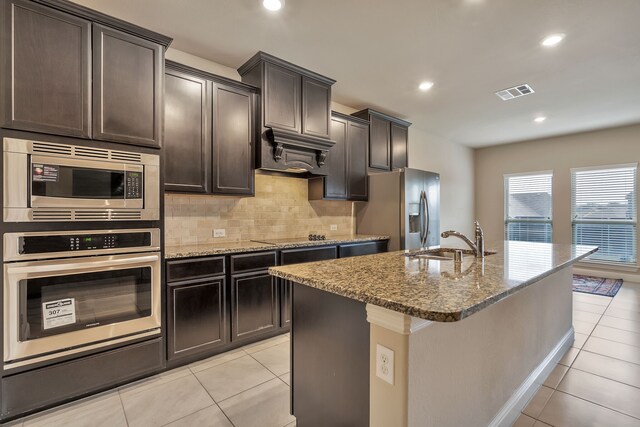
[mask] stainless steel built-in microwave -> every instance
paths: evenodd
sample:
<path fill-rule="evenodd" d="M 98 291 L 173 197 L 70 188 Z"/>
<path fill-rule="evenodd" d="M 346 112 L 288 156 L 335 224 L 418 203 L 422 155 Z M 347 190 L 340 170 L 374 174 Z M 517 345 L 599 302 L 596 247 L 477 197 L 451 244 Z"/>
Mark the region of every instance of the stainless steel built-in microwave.
<path fill-rule="evenodd" d="M 160 183 L 159 178 L 159 156 L 133 152 L 9 138 L 3 139 L 4 190 L 3 217 L 5 222 L 46 221 L 159 220 Z"/>

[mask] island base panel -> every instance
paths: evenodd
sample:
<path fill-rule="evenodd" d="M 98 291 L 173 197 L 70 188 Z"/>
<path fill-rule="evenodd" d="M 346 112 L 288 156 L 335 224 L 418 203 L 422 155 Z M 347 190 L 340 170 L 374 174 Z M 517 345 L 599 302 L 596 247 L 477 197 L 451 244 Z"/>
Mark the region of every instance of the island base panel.
<path fill-rule="evenodd" d="M 291 383 L 292 413 L 296 416 L 298 425 L 306 427 L 339 426 L 362 427 L 369 426 L 369 347 L 370 337 L 369 324 L 366 319 L 366 304 L 330 293 L 294 283 L 292 295 L 291 364 Z"/>

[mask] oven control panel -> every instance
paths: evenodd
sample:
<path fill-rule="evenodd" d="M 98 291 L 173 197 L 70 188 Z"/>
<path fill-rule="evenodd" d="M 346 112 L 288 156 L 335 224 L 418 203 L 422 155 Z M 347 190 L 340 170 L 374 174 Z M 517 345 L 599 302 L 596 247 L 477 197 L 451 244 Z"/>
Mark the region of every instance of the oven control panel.
<path fill-rule="evenodd" d="M 102 233 L 97 232 L 89 234 L 69 234 L 31 235 L 19 236 L 18 248 L 19 254 L 41 254 L 58 252 L 103 250 L 106 249 L 139 248 L 144 249 L 151 246 L 151 232 L 124 232 Z"/>

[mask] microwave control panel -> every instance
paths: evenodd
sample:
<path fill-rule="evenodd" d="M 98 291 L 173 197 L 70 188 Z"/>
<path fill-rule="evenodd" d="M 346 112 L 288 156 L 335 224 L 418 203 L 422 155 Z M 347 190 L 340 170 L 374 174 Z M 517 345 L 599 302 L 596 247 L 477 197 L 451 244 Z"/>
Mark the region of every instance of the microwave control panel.
<path fill-rule="evenodd" d="M 143 174 L 140 172 L 134 172 L 126 171 L 126 182 L 125 186 L 126 190 L 126 199 L 142 199 L 142 187 L 143 189 L 142 178 Z"/>
<path fill-rule="evenodd" d="M 151 234 L 148 232 L 125 232 L 121 233 L 104 233 L 68 235 L 56 235 L 20 236 L 19 249 L 19 254 L 40 254 L 56 252 L 81 251 L 128 248 L 137 247 L 143 248 L 151 246 Z"/>

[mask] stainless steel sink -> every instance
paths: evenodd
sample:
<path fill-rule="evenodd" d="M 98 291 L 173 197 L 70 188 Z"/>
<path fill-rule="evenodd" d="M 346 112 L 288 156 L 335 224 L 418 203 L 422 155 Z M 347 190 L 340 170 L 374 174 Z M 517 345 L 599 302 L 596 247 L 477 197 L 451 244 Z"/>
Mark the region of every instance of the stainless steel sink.
<path fill-rule="evenodd" d="M 453 260 L 454 258 L 455 251 L 461 251 L 463 258 L 474 257 L 473 251 L 465 249 L 453 248 L 435 248 L 433 249 L 427 249 L 409 252 L 405 253 L 405 256 L 438 260 Z M 485 256 L 492 255 L 496 253 L 495 251 L 485 251 Z"/>

